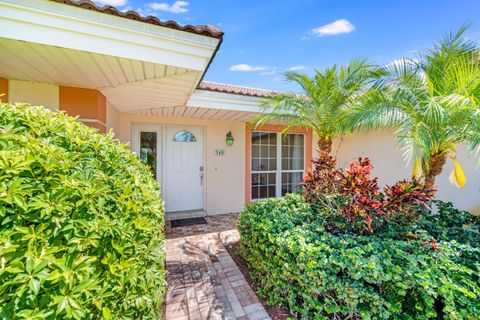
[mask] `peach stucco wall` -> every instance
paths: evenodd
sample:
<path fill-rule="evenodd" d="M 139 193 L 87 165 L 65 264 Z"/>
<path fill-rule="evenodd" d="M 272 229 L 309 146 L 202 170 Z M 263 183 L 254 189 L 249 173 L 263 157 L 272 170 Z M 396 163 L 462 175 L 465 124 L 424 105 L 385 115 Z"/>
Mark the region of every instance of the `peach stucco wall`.
<path fill-rule="evenodd" d="M 72 116 L 78 116 L 80 121 L 89 126 L 104 132 L 106 131 L 106 120 L 107 112 L 106 107 L 107 101 L 104 95 L 97 90 L 64 86 L 59 86 L 59 103 L 60 109 L 65 111 Z"/>
<path fill-rule="evenodd" d="M 7 94 L 1 98 L 5 102 L 7 97 L 10 103 L 27 103 L 46 107 L 53 111 L 62 110 L 73 116 L 78 116 L 80 121 L 103 132 L 106 128 L 107 110 L 106 106 L 107 102 L 106 97 L 101 94 L 98 90 L 61 86 L 54 84 L 20 80 L 12 80 L 0 79 L 0 94 L 6 90 Z"/>
<path fill-rule="evenodd" d="M 205 211 L 209 214 L 219 214 L 242 211 L 244 205 L 245 193 L 244 185 L 245 183 L 245 167 L 244 163 L 245 159 L 245 124 L 241 122 L 218 121 L 148 116 L 134 115 L 121 112 L 118 116 L 118 125 L 115 131 L 117 138 L 124 142 L 131 142 L 132 131 L 132 123 L 137 122 L 152 123 L 200 126 L 204 128 L 205 136 L 204 140 L 205 188 Z M 229 147 L 225 146 L 225 139 L 228 131 L 231 131 L 235 140 L 233 146 Z M 225 149 L 225 156 L 214 156 L 214 149 Z"/>
<path fill-rule="evenodd" d="M 3 102 L 8 102 L 8 80 L 3 78 L 0 78 L 0 101 Z"/>
<path fill-rule="evenodd" d="M 407 165 L 403 157 L 401 150 L 397 147 L 393 132 L 383 131 L 375 132 L 362 132 L 346 137 L 341 141 L 337 139 L 334 144 L 333 153 L 337 155 L 340 167 L 346 167 L 351 160 L 363 156 L 368 156 L 372 161 L 374 167 L 372 175 L 379 176 L 379 186 L 390 185 L 401 179 L 410 178 L 412 170 L 411 165 Z M 446 201 L 450 201 L 459 208 L 476 213 L 480 212 L 480 171 L 477 166 L 477 160 L 468 152 L 468 148 L 462 146 L 457 147 L 458 158 L 467 176 L 467 185 L 462 189 L 458 189 L 449 182 L 448 178 L 453 166 L 452 161 L 448 160 L 446 165 L 441 175 L 436 179 L 436 185 L 438 189 L 437 198 Z M 314 136 L 313 148 L 316 150 L 316 137 Z"/>

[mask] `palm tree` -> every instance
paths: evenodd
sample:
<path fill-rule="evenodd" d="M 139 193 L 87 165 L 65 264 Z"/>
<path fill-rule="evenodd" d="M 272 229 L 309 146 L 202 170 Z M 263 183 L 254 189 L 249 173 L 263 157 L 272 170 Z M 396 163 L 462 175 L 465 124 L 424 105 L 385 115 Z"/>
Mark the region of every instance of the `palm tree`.
<path fill-rule="evenodd" d="M 478 104 L 480 96 L 480 72 L 477 47 L 471 42 L 465 39 L 466 26 L 462 26 L 458 31 L 448 34 L 431 49 L 422 54 L 416 59 L 403 59 L 387 65 L 383 70 L 384 74 L 362 101 L 351 109 L 352 126 L 359 128 L 395 128 L 398 142 L 404 151 L 406 159 L 414 163 L 414 176 L 423 175 L 427 183 L 434 184 L 436 178 L 441 172 L 448 158 L 454 160 L 454 168 L 449 181 L 462 188 L 466 181 L 463 171 L 457 160 L 455 147 L 460 143 L 468 143 L 473 151 L 480 151 L 480 109 Z"/>
<path fill-rule="evenodd" d="M 372 82 L 375 69 L 366 59 L 352 60 L 347 66 L 333 66 L 326 69 L 322 72 L 317 70 L 313 77 L 303 73 L 293 72 L 287 72 L 283 74 L 287 81 L 298 84 L 302 89 L 301 94 L 279 94 L 265 100 L 262 106 L 262 115 L 256 119 L 257 127 L 273 120 L 287 125 L 285 132 L 294 127 L 310 127 L 318 137 L 318 148 L 322 151 L 331 152 L 333 139 L 340 136 L 349 131 L 349 128 L 345 127 L 345 118 L 348 109 L 362 97 L 362 93 Z"/>

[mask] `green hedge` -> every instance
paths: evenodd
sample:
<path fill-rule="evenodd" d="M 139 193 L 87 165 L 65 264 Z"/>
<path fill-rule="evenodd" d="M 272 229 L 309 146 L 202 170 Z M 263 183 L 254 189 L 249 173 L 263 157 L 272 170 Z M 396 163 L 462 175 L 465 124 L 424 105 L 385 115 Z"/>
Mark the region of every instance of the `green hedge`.
<path fill-rule="evenodd" d="M 480 319 L 480 289 L 479 285 L 480 249 L 455 242 L 439 242 L 437 252 L 422 239 L 401 240 L 378 236 L 357 236 L 342 234 L 336 235 L 326 232 L 310 207 L 300 195 L 288 195 L 283 199 L 273 199 L 248 205 L 240 216 L 239 227 L 241 238 L 240 254 L 246 259 L 252 277 L 259 286 L 261 295 L 271 304 L 278 304 L 288 307 L 290 311 L 307 319 L 403 319 L 432 319 L 444 317 L 448 319 Z M 461 264 L 457 258 L 464 250 L 476 255 L 476 260 L 470 267 Z"/>
<path fill-rule="evenodd" d="M 59 319 L 69 318 L 84 319 L 158 319 L 165 289 L 163 217 L 163 208 L 157 184 L 148 170 L 127 147 L 115 141 L 111 134 L 106 135 L 88 127 L 61 113 L 51 112 L 41 107 L 32 107 L 20 104 L 12 105 L 1 103 L 0 111 L 0 318 Z"/>

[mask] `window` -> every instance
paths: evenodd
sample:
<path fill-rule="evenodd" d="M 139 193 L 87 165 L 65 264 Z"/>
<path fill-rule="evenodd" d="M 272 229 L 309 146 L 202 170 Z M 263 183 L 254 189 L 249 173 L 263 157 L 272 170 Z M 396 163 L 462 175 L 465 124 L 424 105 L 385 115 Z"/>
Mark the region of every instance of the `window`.
<path fill-rule="evenodd" d="M 252 199 L 256 199 L 267 198 L 276 196 L 277 151 L 277 133 L 252 132 L 252 154 L 251 167 L 252 173 L 251 180 L 252 186 L 251 193 Z"/>
<path fill-rule="evenodd" d="M 184 130 L 182 130 L 178 132 L 174 135 L 173 141 L 178 142 L 196 142 L 196 138 L 191 132 Z"/>
<path fill-rule="evenodd" d="M 141 131 L 140 134 L 140 157 L 141 161 L 150 167 L 153 174 L 156 179 L 157 167 L 157 132 L 145 132 Z"/>
<path fill-rule="evenodd" d="M 266 132 L 252 132 L 251 139 L 251 199 L 259 199 L 283 196 L 287 193 L 296 191 L 302 179 L 304 170 L 304 134 L 291 134 L 281 135 L 276 133 Z"/>
<path fill-rule="evenodd" d="M 282 140 L 282 169 L 281 174 L 282 186 L 281 195 L 283 196 L 287 193 L 298 191 L 301 182 L 303 177 L 304 169 L 304 135 L 298 134 L 287 134 Z"/>

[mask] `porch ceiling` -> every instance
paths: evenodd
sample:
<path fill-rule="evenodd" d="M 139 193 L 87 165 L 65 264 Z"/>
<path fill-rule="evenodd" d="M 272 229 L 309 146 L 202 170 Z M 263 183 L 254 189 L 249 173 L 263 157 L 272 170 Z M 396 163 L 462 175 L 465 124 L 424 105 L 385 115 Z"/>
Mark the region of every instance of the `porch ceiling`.
<path fill-rule="evenodd" d="M 177 107 L 161 108 L 153 109 L 149 109 L 133 112 L 132 113 L 141 115 L 150 116 L 175 117 L 176 118 L 204 119 L 222 121 L 231 121 L 248 122 L 258 115 L 258 113 L 241 111 L 219 109 L 215 108 L 193 107 L 185 107 L 179 106 Z"/>
<path fill-rule="evenodd" d="M 102 92 L 119 111 L 126 112 L 150 108 L 184 106 L 197 85 L 221 42 L 221 35 L 217 37 L 184 31 L 181 27 L 175 28 L 128 19 L 101 11 L 45 0 L 0 0 L 0 77 L 17 80 L 28 80 L 77 87 L 96 89 Z"/>
<path fill-rule="evenodd" d="M 155 107 L 164 107 L 184 105 L 202 75 L 200 71 L 105 55 L 15 40 L 0 38 L 0 76 L 9 79 L 25 80 L 51 83 L 68 86 L 97 89 L 102 92 L 119 111 L 129 111 Z"/>

